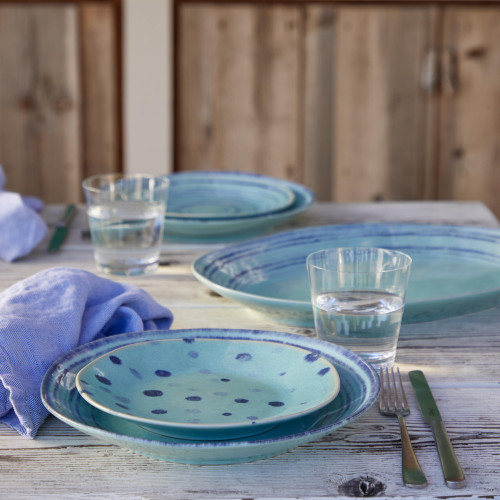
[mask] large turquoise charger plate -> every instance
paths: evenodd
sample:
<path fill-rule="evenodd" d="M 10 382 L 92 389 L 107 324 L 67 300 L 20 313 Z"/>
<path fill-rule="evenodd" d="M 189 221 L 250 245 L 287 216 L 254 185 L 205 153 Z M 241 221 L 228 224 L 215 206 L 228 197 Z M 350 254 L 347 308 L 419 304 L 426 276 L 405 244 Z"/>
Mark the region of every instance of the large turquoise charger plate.
<path fill-rule="evenodd" d="M 243 186 L 247 183 L 251 184 L 257 182 L 266 184 L 271 188 L 289 191 L 293 194 L 293 202 L 281 210 L 272 211 L 267 213 L 259 213 L 241 217 L 219 217 L 215 218 L 177 217 L 169 215 L 167 201 L 167 212 L 164 219 L 164 239 L 168 241 L 174 241 L 200 243 L 211 243 L 228 242 L 258 236 L 300 214 L 309 208 L 315 200 L 314 192 L 303 185 L 262 175 L 237 172 L 219 172 L 185 172 L 168 175 L 171 183 L 171 190 L 175 190 L 176 184 L 187 184 L 191 178 L 194 181 L 201 179 L 215 183 L 220 182 L 236 181 Z"/>
<path fill-rule="evenodd" d="M 282 323 L 306 327 L 314 327 L 306 264 L 307 255 L 323 248 L 356 246 L 388 248 L 404 252 L 413 257 L 403 322 L 420 322 L 473 312 L 492 307 L 500 303 L 500 230 L 473 227 L 418 224 L 354 224 L 345 225 L 319 226 L 289 231 L 236 244 L 209 253 L 196 260 L 192 267 L 194 275 L 203 283 L 221 295 L 250 307 L 270 319 Z"/>
<path fill-rule="evenodd" d="M 64 422 L 85 433 L 143 455 L 162 460 L 182 463 L 215 465 L 253 461 L 274 456 L 301 445 L 318 439 L 357 419 L 374 403 L 379 393 L 379 380 L 374 370 L 353 353 L 334 344 L 320 341 L 314 338 L 284 333 L 253 330 L 190 329 L 186 330 L 153 331 L 130 333 L 103 338 L 77 348 L 59 358 L 46 373 L 41 386 L 41 396 L 44 404 L 51 413 Z M 161 340 L 165 339 L 183 339 L 187 342 L 202 339 L 233 339 L 249 341 L 263 341 L 305 349 L 326 359 L 335 367 L 340 379 L 340 389 L 334 400 L 317 410 L 302 417 L 281 423 L 267 431 L 255 436 L 229 440 L 211 441 L 180 439 L 155 433 L 129 420 L 106 413 L 91 405 L 81 397 L 76 386 L 77 374 L 90 362 L 118 348 L 140 342 Z"/>

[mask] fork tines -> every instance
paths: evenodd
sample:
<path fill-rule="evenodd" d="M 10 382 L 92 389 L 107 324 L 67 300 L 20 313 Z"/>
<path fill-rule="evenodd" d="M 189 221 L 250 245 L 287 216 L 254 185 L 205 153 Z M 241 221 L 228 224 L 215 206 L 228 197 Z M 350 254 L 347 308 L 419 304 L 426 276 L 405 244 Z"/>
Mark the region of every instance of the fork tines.
<path fill-rule="evenodd" d="M 388 413 L 393 413 L 400 412 L 405 415 L 409 412 L 409 406 L 407 401 L 399 368 L 397 368 L 397 378 L 393 367 L 390 370 L 386 368 L 384 374 L 384 370 L 380 370 L 381 388 L 379 403 L 381 412 Z"/>

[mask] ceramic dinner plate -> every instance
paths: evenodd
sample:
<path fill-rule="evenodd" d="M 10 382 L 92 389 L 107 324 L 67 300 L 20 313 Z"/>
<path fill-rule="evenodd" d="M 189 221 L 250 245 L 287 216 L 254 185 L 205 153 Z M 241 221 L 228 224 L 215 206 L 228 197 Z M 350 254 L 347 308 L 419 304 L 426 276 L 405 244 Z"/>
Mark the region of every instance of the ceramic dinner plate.
<path fill-rule="evenodd" d="M 77 374 L 76 385 L 82 397 L 102 411 L 143 424 L 157 433 L 187 439 L 231 439 L 261 433 L 283 422 L 315 411 L 332 401 L 339 391 L 339 377 L 331 362 L 317 353 L 299 347 L 258 340 L 193 339 L 188 342 L 183 339 L 141 342 L 114 350 L 88 364 Z"/>
<path fill-rule="evenodd" d="M 379 380 L 375 372 L 355 354 L 333 344 L 302 336 L 277 332 L 241 330 L 198 329 L 190 330 L 150 331 L 124 334 L 104 338 L 79 347 L 59 358 L 46 373 L 41 388 L 42 401 L 49 411 L 61 420 L 83 432 L 143 455 L 168 461 L 197 464 L 225 464 L 252 461 L 277 455 L 305 443 L 316 440 L 357 419 L 373 404 L 379 394 Z M 334 365 L 340 378 L 339 394 L 327 405 L 302 417 L 286 421 L 259 435 L 231 440 L 205 441 L 183 440 L 155 433 L 129 420 L 106 413 L 91 405 L 80 396 L 75 383 L 78 372 L 93 360 L 117 348 L 139 342 L 177 338 L 188 339 L 213 338 L 217 339 L 262 340 L 293 346 L 319 354 Z"/>
<path fill-rule="evenodd" d="M 266 177 L 231 175 L 216 175 L 209 173 L 193 172 L 188 174 L 174 174 L 170 176 L 170 184 L 166 215 L 167 218 L 185 219 L 224 220 L 238 219 L 268 214 L 286 209 L 294 202 L 295 196 L 292 190 L 280 183 Z"/>
<path fill-rule="evenodd" d="M 313 227 L 290 231 L 229 246 L 209 253 L 196 260 L 193 266 L 193 273 L 200 281 L 221 295 L 250 307 L 270 319 L 284 323 L 307 327 L 314 327 L 306 264 L 307 255 L 322 248 L 359 246 L 381 247 L 403 251 L 413 257 L 403 322 L 417 322 L 443 318 L 486 309 L 500 303 L 500 230 L 484 228 L 417 224 L 356 224 Z"/>
<path fill-rule="evenodd" d="M 176 179 L 188 179 L 203 175 L 211 179 L 236 179 L 239 183 L 252 182 L 256 180 L 265 181 L 269 186 L 292 191 L 294 198 L 292 204 L 281 210 L 268 213 L 236 218 L 188 218 L 182 218 L 170 217 L 167 212 L 164 222 L 164 240 L 201 243 L 215 243 L 233 241 L 239 239 L 245 239 L 261 234 L 267 230 L 281 224 L 307 210 L 314 203 L 315 195 L 309 188 L 293 182 L 276 179 L 262 175 L 233 172 L 183 172 L 169 175 L 171 183 L 175 185 Z"/>

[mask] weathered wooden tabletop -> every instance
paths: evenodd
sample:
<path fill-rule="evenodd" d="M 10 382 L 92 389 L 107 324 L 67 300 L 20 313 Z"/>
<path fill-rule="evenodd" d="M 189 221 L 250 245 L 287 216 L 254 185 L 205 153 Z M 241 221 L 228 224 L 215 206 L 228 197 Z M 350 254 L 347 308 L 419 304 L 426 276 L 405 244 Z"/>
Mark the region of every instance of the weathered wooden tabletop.
<path fill-rule="evenodd" d="M 401 450 L 397 420 L 380 416 L 375 406 L 353 423 L 323 438 L 276 457 L 252 463 L 221 466 L 196 466 L 164 462 L 140 456 L 81 433 L 50 416 L 34 440 L 27 440 L 0 423 L 0 499 L 188 499 L 317 499 L 375 495 L 392 498 L 500 498 L 500 307 L 481 312 L 428 323 L 403 325 L 398 346 L 397 362 L 404 374 L 413 369 L 421 369 L 426 373 L 467 480 L 467 487 L 460 491 L 445 487 L 431 430 L 422 420 L 409 380 L 405 377 L 405 385 L 412 410 L 407 422 L 415 449 L 430 484 L 425 490 L 412 490 L 401 484 Z M 298 328 L 282 326 L 261 318 L 246 308 L 214 294 L 194 278 L 190 271 L 191 261 L 215 247 L 199 245 L 165 244 L 162 253 L 162 265 L 155 275 L 137 278 L 120 278 L 116 280 L 134 283 L 148 291 L 159 302 L 174 312 L 174 328 L 212 327 L 275 330 L 311 334 Z M 278 230 L 309 225 L 393 221 L 421 222 L 499 227 L 498 221 L 485 206 L 479 203 L 439 202 L 406 202 L 370 204 L 318 204 Z M 88 222 L 82 207 L 60 254 L 48 254 L 46 240 L 30 256 L 11 264 L 0 262 L 1 279 L 0 290 L 43 269 L 54 266 L 72 266 L 95 272 L 90 242 L 81 235 Z M 46 207 L 43 215 L 51 226 L 58 219 L 63 207 Z"/>

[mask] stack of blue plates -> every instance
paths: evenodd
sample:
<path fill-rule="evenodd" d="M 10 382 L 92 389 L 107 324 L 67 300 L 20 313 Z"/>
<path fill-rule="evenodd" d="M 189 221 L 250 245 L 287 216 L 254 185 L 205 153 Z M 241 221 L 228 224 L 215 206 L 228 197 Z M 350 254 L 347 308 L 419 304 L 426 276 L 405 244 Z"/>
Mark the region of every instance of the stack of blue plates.
<path fill-rule="evenodd" d="M 49 411 L 76 429 L 144 455 L 168 461 L 198 464 L 225 464 L 251 461 L 276 455 L 321 437 L 356 419 L 369 408 L 378 396 L 379 382 L 376 373 L 355 354 L 333 344 L 302 336 L 276 332 L 241 330 L 193 329 L 183 330 L 140 332 L 107 337 L 79 347 L 57 360 L 48 371 L 42 383 L 42 400 Z"/>
<path fill-rule="evenodd" d="M 295 183 L 261 175 L 235 172 L 202 172 L 197 171 L 169 174 L 170 184 L 164 227 L 164 235 L 166 239 L 175 239 L 199 241 L 221 241 L 248 237 L 258 234 L 287 220 L 306 210 L 314 202 L 314 194 L 310 189 Z"/>

